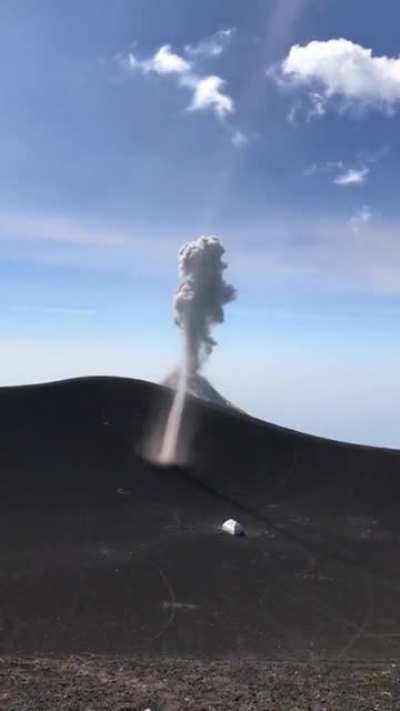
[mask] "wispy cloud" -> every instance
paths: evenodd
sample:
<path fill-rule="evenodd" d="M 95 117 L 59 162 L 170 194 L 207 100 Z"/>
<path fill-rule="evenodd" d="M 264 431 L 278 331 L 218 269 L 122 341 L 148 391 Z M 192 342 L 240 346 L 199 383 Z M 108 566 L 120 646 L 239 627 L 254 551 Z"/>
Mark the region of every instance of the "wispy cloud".
<path fill-rule="evenodd" d="M 359 156 L 359 160 L 365 164 L 367 163 L 373 165 L 378 163 L 388 156 L 392 148 L 389 144 L 385 144 L 376 149 L 370 149 L 362 151 Z"/>
<path fill-rule="evenodd" d="M 41 212 L 8 211 L 0 206 L 0 259 L 13 262 L 20 261 L 49 266 L 66 266 L 74 268 L 131 273 L 156 274 L 164 274 L 175 271 L 174 255 L 187 237 L 187 226 L 180 230 L 154 227 L 151 229 L 139 226 L 135 222 L 109 220 L 92 215 L 66 212 L 57 214 Z"/>
<path fill-rule="evenodd" d="M 293 45 L 284 61 L 277 67 L 272 68 L 267 72 L 281 85 L 289 88 L 306 90 L 307 107 L 305 113 L 308 119 L 323 116 L 330 106 L 340 111 L 361 112 L 374 109 L 392 117 L 400 106 L 400 57 L 374 56 L 371 50 L 344 38 L 321 41 L 314 40 L 306 45 Z"/>
<path fill-rule="evenodd" d="M 60 215 L 47 215 L 0 211 L 0 235 L 1 239 L 34 240 L 89 246 L 114 247 L 123 246 L 127 241 L 127 235 L 113 226 L 107 230 L 97 225 L 87 223 L 83 220 Z"/>
<path fill-rule="evenodd" d="M 95 316 L 97 312 L 95 308 L 81 307 L 59 306 L 44 306 L 41 310 L 45 313 L 51 315 L 79 316 L 88 317 Z"/>
<path fill-rule="evenodd" d="M 303 171 L 303 175 L 307 177 L 312 176 L 316 174 L 330 174 L 339 170 L 344 170 L 346 166 L 343 160 L 332 160 L 324 162 L 314 162 L 307 166 Z"/>
<path fill-rule="evenodd" d="M 164 45 L 149 59 L 139 61 L 131 52 L 128 56 L 128 64 L 131 69 L 140 69 L 145 73 L 154 72 L 160 75 L 177 74 L 184 74 L 190 72 L 190 64 L 183 58 L 172 51 L 170 45 Z"/>
<path fill-rule="evenodd" d="M 318 164 L 315 162 L 305 168 L 303 172 L 303 175 L 307 177 L 311 176 L 318 172 Z"/>
<path fill-rule="evenodd" d="M 249 137 L 243 131 L 239 130 L 235 130 L 232 134 L 231 139 L 232 144 L 237 148 L 242 148 L 247 146 L 249 142 Z"/>
<path fill-rule="evenodd" d="M 255 284 L 283 284 L 292 287 L 300 284 L 309 288 L 316 286 L 323 290 L 375 290 L 400 294 L 400 222 L 384 220 L 367 205 L 363 205 L 348 218 L 294 217 L 290 215 L 280 220 L 253 221 L 227 226 L 223 237 L 229 239 L 230 271 L 234 282 L 249 279 Z M 148 279 L 175 278 L 175 255 L 179 247 L 187 238 L 187 231 L 177 235 L 174 231 L 137 234 L 133 227 L 102 226 L 103 234 L 95 223 L 75 217 L 57 218 L 56 224 L 68 224 L 68 232 L 63 226 L 58 234 L 41 231 L 41 225 L 54 225 L 54 217 L 15 216 L 6 223 L 0 212 L 0 255 L 2 259 L 28 261 L 34 264 L 59 265 L 77 268 L 129 274 L 143 273 Z M 70 304 L 42 305 L 55 315 L 70 312 Z M 88 317 L 92 314 L 91 306 L 77 305 L 73 312 L 78 316 L 78 310 Z M 11 225 L 18 225 L 18 232 L 9 230 Z M 95 241 L 99 234 L 100 242 Z"/>
<path fill-rule="evenodd" d="M 44 314 L 59 316 L 69 316 L 88 317 L 95 316 L 97 312 L 96 308 L 85 307 L 63 306 L 30 305 L 20 305 L 12 307 L 12 311 L 19 312 L 34 312 Z"/>
<path fill-rule="evenodd" d="M 321 118 L 325 113 L 325 107 L 323 97 L 317 92 L 310 92 L 308 96 L 308 102 L 306 105 L 301 101 L 297 101 L 291 106 L 287 115 L 287 119 L 288 123 L 294 126 L 298 125 L 300 121 L 304 121 L 308 122 L 315 118 Z"/>
<path fill-rule="evenodd" d="M 400 222 L 384 219 L 368 205 L 364 205 L 348 217 L 316 217 L 294 218 L 289 215 L 283 220 L 268 220 L 257 225 L 245 225 L 247 239 L 251 241 L 251 247 L 241 248 L 240 238 L 235 249 L 231 239 L 229 268 L 233 280 L 239 282 L 246 277 L 254 282 L 284 285 L 290 289 L 296 289 L 299 285 L 308 289 L 317 289 L 325 292 L 362 291 L 400 294 Z"/>
<path fill-rule="evenodd" d="M 174 76 L 180 87 L 191 90 L 192 99 L 187 108 L 191 112 L 195 111 L 210 110 L 219 118 L 223 119 L 235 111 L 234 101 L 230 95 L 225 92 L 226 80 L 216 75 L 201 75 L 195 69 L 193 59 L 188 59 L 173 52 L 171 46 L 167 44 L 159 48 L 150 59 L 139 60 L 134 54 L 130 53 L 127 59 L 123 61 L 123 66 L 132 71 L 140 71 L 145 74 L 155 73 L 161 76 Z M 222 35 L 218 34 L 204 41 L 204 45 L 200 42 L 197 46 L 197 53 L 193 47 L 185 50 L 194 58 L 205 53 L 207 46 L 210 53 L 212 46 L 214 53 L 209 56 L 217 56 L 215 52 L 218 46 L 222 53 L 223 45 L 223 38 L 227 39 L 234 30 L 223 30 L 229 35 Z"/>
<path fill-rule="evenodd" d="M 349 223 L 353 232 L 357 233 L 360 232 L 361 228 L 370 222 L 373 216 L 371 208 L 367 205 L 364 205 L 350 218 Z"/>
<path fill-rule="evenodd" d="M 220 56 L 226 49 L 231 42 L 236 31 L 235 28 L 226 28 L 218 31 L 194 44 L 187 44 L 184 49 L 185 53 L 189 56 L 195 58 L 199 58 L 203 57 L 208 58 L 214 58 Z"/>
<path fill-rule="evenodd" d="M 345 187 L 348 186 L 353 186 L 362 185 L 366 180 L 369 174 L 370 170 L 367 166 L 360 168 L 349 168 L 334 178 L 334 184 Z"/>
<path fill-rule="evenodd" d="M 370 176 L 372 168 L 379 162 L 385 158 L 391 150 L 390 146 L 386 145 L 374 150 L 372 149 L 360 152 L 351 163 L 346 162 L 343 160 L 331 160 L 323 162 L 313 162 L 302 171 L 304 176 L 309 177 L 318 174 L 326 174 L 330 175 L 334 174 L 333 183 L 341 187 L 359 186 L 364 184 Z"/>

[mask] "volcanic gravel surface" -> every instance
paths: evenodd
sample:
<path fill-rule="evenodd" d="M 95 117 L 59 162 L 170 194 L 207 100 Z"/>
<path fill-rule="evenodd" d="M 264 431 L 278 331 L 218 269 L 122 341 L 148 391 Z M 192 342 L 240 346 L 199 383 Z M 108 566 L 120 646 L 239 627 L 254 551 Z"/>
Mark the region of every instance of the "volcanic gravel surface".
<path fill-rule="evenodd" d="M 400 515 L 400 452 L 355 446 L 307 436 L 252 419 L 239 412 L 189 398 L 185 405 L 179 466 L 162 468 L 151 459 L 157 437 L 164 429 L 173 393 L 148 383 L 112 378 L 90 378 L 53 384 L 0 389 L 0 711 L 57 711 L 212 709 L 342 711 L 400 709 L 398 662 L 400 658 Z M 238 538 L 221 533 L 221 523 L 229 517 L 240 521 L 247 535 Z"/>
<path fill-rule="evenodd" d="M 70 656 L 65 658 L 41 657 L 5 657 L 0 660 L 0 709 L 6 711 L 96 711 L 112 709 L 116 711 L 176 711 L 196 709 L 196 711 L 236 709 L 251 711 L 332 711 L 365 711 L 398 709 L 400 704 L 399 667 L 395 662 L 382 665 L 348 663 L 341 665 L 322 663 L 307 664 L 262 662 L 258 660 L 230 660 L 201 662 L 190 660 L 138 660 L 130 658 L 99 656 Z"/>

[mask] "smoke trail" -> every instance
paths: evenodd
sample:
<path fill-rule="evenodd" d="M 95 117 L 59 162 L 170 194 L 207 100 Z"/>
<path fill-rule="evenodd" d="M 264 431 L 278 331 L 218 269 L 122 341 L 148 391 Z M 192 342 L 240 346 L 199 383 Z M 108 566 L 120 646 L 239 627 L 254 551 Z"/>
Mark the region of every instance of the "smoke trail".
<path fill-rule="evenodd" d="M 236 295 L 235 289 L 224 281 L 223 272 L 227 265 L 223 262 L 222 257 L 225 251 L 219 239 L 215 236 L 203 237 L 187 243 L 180 250 L 178 256 L 181 281 L 173 301 L 175 323 L 182 329 L 184 340 L 184 349 L 183 362 L 180 369 L 178 386 L 167 424 L 160 459 L 163 463 L 175 461 L 176 451 L 186 392 L 187 379 L 197 373 L 205 359 L 211 352 L 216 343 L 210 333 L 212 325 L 224 321 L 223 305 L 235 299 Z"/>

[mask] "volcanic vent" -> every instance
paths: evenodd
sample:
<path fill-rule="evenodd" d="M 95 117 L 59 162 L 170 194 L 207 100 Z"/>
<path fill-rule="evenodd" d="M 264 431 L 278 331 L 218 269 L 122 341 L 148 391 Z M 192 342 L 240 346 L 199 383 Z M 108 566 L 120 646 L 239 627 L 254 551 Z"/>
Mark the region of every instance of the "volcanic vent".
<path fill-rule="evenodd" d="M 222 396 L 211 384 L 206 378 L 198 373 L 194 373 L 186 377 L 186 393 L 202 400 L 221 406 L 232 408 L 238 410 L 233 404 Z M 174 370 L 163 382 L 162 384 L 174 390 L 177 390 L 179 382 L 179 370 Z"/>

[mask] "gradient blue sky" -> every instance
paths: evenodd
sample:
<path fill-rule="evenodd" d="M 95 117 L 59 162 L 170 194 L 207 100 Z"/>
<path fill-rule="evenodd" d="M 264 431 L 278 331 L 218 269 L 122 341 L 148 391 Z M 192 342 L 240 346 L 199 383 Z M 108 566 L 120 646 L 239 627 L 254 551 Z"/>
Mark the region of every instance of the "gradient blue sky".
<path fill-rule="evenodd" d="M 400 447 L 399 414 L 400 218 L 398 169 L 400 145 L 400 97 L 397 93 L 400 12 L 398 0 L 376 2 L 333 0 L 78 0 L 2 0 L 0 7 L 1 38 L 0 185 L 0 324 L 1 384 L 27 383 L 86 374 L 112 374 L 160 380 L 179 359 L 180 340 L 171 317 L 171 296 L 177 280 L 176 251 L 183 242 L 203 234 L 218 234 L 225 244 L 229 266 L 225 277 L 238 288 L 238 300 L 226 308 L 226 322 L 215 334 L 219 343 L 204 372 L 224 395 L 256 416 L 291 427 L 345 440 Z M 184 85 L 183 74 L 156 71 L 153 57 L 165 45 L 189 65 L 192 84 L 214 74 L 224 81 L 219 90 L 230 99 L 232 111 L 219 112 L 215 101 L 189 110 L 195 89 Z M 365 56 L 353 83 L 347 67 L 333 93 L 328 82 L 339 76 L 343 61 L 358 62 L 362 48 L 371 50 L 379 66 Z M 294 44 L 306 48 L 289 77 L 283 70 Z M 307 62 L 312 50 L 325 53 L 311 73 Z M 347 40 L 345 60 L 330 42 L 341 37 Z M 230 30 L 222 42 L 220 31 Z M 384 71 L 392 66 L 392 80 Z M 213 56 L 210 45 L 220 48 Z"/>

